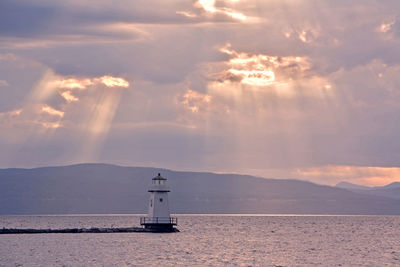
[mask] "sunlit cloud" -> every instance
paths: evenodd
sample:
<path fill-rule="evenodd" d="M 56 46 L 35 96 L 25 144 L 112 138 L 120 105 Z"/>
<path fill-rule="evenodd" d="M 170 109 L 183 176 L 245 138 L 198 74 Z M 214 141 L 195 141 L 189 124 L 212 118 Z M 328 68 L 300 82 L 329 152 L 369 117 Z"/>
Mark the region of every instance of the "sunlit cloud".
<path fill-rule="evenodd" d="M 378 27 L 378 31 L 383 32 L 381 33 L 386 33 L 390 31 L 392 27 L 395 23 L 397 21 L 393 20 L 387 23 L 383 23 Z"/>
<path fill-rule="evenodd" d="M 189 110 L 193 113 L 197 113 L 201 110 L 203 110 L 207 107 L 211 100 L 211 96 L 207 94 L 203 94 L 189 89 L 181 96 L 180 102 L 185 108 Z"/>
<path fill-rule="evenodd" d="M 30 130 L 19 133 L 14 133 L 16 138 L 20 137 L 21 138 L 28 134 L 32 134 L 36 130 L 41 133 L 41 128 L 45 128 L 54 129 L 58 128 L 62 126 L 61 120 L 64 116 L 65 112 L 56 109 L 48 105 L 26 104 L 24 108 L 17 109 L 7 112 L 0 113 L 0 124 L 2 128 L 6 131 L 24 128 L 28 129 Z"/>
<path fill-rule="evenodd" d="M 311 26 L 312 25 L 301 25 L 285 27 L 283 31 L 282 32 L 284 36 L 288 39 L 293 39 L 293 38 L 300 41 L 304 43 L 311 43 L 317 40 L 321 34 L 321 29 L 319 25 L 315 25 Z"/>
<path fill-rule="evenodd" d="M 316 29 L 312 28 L 307 30 L 302 30 L 302 31 L 298 33 L 298 37 L 301 41 L 305 43 L 309 43 L 313 41 L 318 37 L 319 33 L 320 32 Z"/>
<path fill-rule="evenodd" d="M 212 13 L 217 11 L 217 9 L 215 7 L 215 0 L 199 0 L 198 3 L 205 11 L 212 12 Z"/>
<path fill-rule="evenodd" d="M 103 33 L 108 33 L 114 35 L 114 38 L 119 39 L 119 41 L 129 41 L 127 42 L 140 41 L 149 40 L 153 37 L 149 32 L 143 29 L 139 24 L 123 22 L 116 22 L 112 23 L 109 23 L 92 26 L 88 26 L 86 30 Z"/>
<path fill-rule="evenodd" d="M 184 16 L 190 18 L 196 18 L 197 16 L 196 14 L 186 11 L 177 11 L 176 14 Z"/>
<path fill-rule="evenodd" d="M 82 129 L 87 137 L 79 156 L 83 161 L 92 160 L 96 158 L 102 143 L 106 137 L 108 133 L 117 108 L 119 103 L 122 92 L 119 88 L 127 88 L 131 85 L 128 81 L 121 77 L 107 75 L 98 77 L 64 77 L 59 75 L 54 77 L 54 81 L 49 81 L 66 101 L 68 103 L 62 106 L 63 109 L 68 120 L 72 120 L 74 126 L 75 124 L 78 129 Z M 41 125 L 47 128 L 55 128 L 60 127 L 60 123 L 46 122 Z M 74 109 L 70 108 L 69 104 L 75 102 L 80 102 L 79 110 L 74 110 L 78 107 L 74 105 Z M 44 111 L 55 115 L 62 115 L 54 110 L 47 108 Z M 67 116 L 70 112 L 77 113 L 80 118 L 74 118 Z M 79 97 L 73 94 L 74 89 L 83 92 Z"/>
<path fill-rule="evenodd" d="M 14 109 L 16 110 L 12 110 L 7 112 L 0 112 L 0 119 L 5 120 L 12 119 L 18 116 L 22 113 L 23 109 Z"/>
<path fill-rule="evenodd" d="M 286 38 L 290 38 L 292 34 L 292 31 L 286 31 L 285 33 L 284 31 L 284 35 Z"/>
<path fill-rule="evenodd" d="M 108 87 L 121 87 L 125 88 L 129 87 L 129 82 L 122 78 L 109 76 L 104 76 L 99 78 L 98 78 L 101 82 L 102 83 Z"/>
<path fill-rule="evenodd" d="M 41 109 L 42 114 L 43 113 L 48 113 L 46 114 L 57 116 L 62 118 L 63 117 L 64 117 L 65 112 L 58 110 L 56 110 L 56 109 L 52 107 L 47 105 L 43 105 Z"/>
<path fill-rule="evenodd" d="M 8 82 L 5 80 L 0 80 L 0 87 L 2 87 L 9 86 Z"/>
<path fill-rule="evenodd" d="M 19 109 L 11 111 L 8 113 L 12 116 L 17 116 L 21 114 L 22 110 L 23 109 Z"/>
<path fill-rule="evenodd" d="M 226 134 L 219 129 L 228 129 L 233 133 L 229 140 L 234 144 L 231 148 L 236 157 L 234 165 L 245 170 L 247 166 L 262 164 L 262 159 L 269 158 L 265 153 L 279 154 L 278 159 L 286 161 L 288 165 L 297 165 L 299 160 L 296 155 L 301 155 L 305 162 L 313 159 L 307 154 L 312 148 L 308 147 L 311 142 L 307 139 L 310 129 L 306 128 L 311 124 L 320 125 L 324 132 L 328 129 L 336 129 L 337 125 L 335 116 L 330 114 L 334 109 L 337 102 L 336 93 L 336 85 L 330 76 L 325 76 L 315 72 L 312 59 L 306 56 L 288 55 L 283 56 L 264 53 L 253 53 L 236 49 L 228 44 L 218 50 L 228 56 L 223 61 L 215 64 L 211 63 L 204 69 L 208 78 L 206 94 L 210 96 L 211 100 L 206 107 L 208 112 L 199 112 L 198 103 L 190 105 L 189 99 L 184 102 L 191 110 L 192 114 L 207 114 L 206 120 L 198 116 L 186 115 L 200 126 L 203 121 L 203 128 L 212 129 L 213 133 Z M 319 112 L 325 114 L 323 119 L 318 117 Z M 277 148 L 275 143 L 281 143 L 282 148 Z M 304 106 L 302 102 L 310 102 Z M 317 129 L 313 134 L 319 134 Z M 295 177 L 289 175 L 283 178 Z"/>
<path fill-rule="evenodd" d="M 241 173 L 245 174 L 251 173 L 258 176 L 267 178 L 272 177 L 282 179 L 298 179 L 311 181 L 318 184 L 327 184 L 333 186 L 340 182 L 345 181 L 359 185 L 372 186 L 383 186 L 399 180 L 400 174 L 400 167 L 390 167 L 368 166 L 338 165 L 324 165 L 320 166 L 295 168 L 282 168 L 260 169 L 244 169 Z"/>
<path fill-rule="evenodd" d="M 218 4 L 216 0 L 198 0 L 194 5 L 198 12 L 195 13 L 188 11 L 176 11 L 176 14 L 181 15 L 187 18 L 193 19 L 202 17 L 205 15 L 209 18 L 214 16 L 225 17 L 236 21 L 250 23 L 258 21 L 258 18 L 246 16 L 246 15 L 234 8 L 229 7 L 241 0 L 229 1 L 219 1 Z M 200 13 L 199 10 L 200 9 Z"/>
<path fill-rule="evenodd" d="M 230 69 L 229 72 L 236 76 L 242 77 L 241 78 L 241 82 L 245 84 L 257 86 L 264 86 L 269 85 L 273 83 L 275 79 L 275 75 L 273 71 L 271 70 L 267 70 L 263 69 L 263 66 L 260 66 L 260 69 L 248 70 L 246 70 Z"/>
<path fill-rule="evenodd" d="M 61 123 L 57 122 L 40 122 L 41 126 L 45 128 L 54 129 L 56 129 L 62 126 Z"/>
<path fill-rule="evenodd" d="M 232 49 L 230 49 L 230 44 L 227 45 L 219 50 L 231 56 L 228 63 L 230 67 L 229 71 L 233 74 L 241 74 L 242 81 L 246 83 L 250 83 L 253 85 L 268 85 L 275 81 L 275 72 L 284 72 L 288 74 L 304 74 L 311 69 L 310 61 L 307 57 L 291 56 L 282 57 L 278 56 L 271 56 L 263 54 L 257 54 L 253 55 L 243 52 L 239 53 Z"/>
<path fill-rule="evenodd" d="M 72 95 L 71 90 L 84 90 L 91 86 L 97 86 L 98 84 L 102 84 L 109 88 L 118 87 L 125 88 L 129 87 L 129 82 L 124 79 L 120 77 L 116 77 L 107 75 L 99 77 L 64 77 L 56 74 L 51 70 L 47 70 L 42 79 L 35 87 L 32 91 L 28 101 L 33 101 L 39 103 L 45 102 L 50 98 L 57 93 L 61 95 L 67 102 L 72 102 L 80 100 L 77 96 Z"/>
<path fill-rule="evenodd" d="M 64 91 L 60 93 L 63 98 L 68 102 L 74 102 L 79 100 L 79 98 L 78 98 L 73 95 L 72 95 L 71 91 Z"/>
<path fill-rule="evenodd" d="M 76 126 L 84 132 L 86 136 L 86 140 L 80 152 L 79 158 L 84 161 L 93 160 L 97 157 L 100 148 L 109 131 L 113 119 L 118 106 L 122 92 L 119 88 L 127 88 L 131 85 L 128 81 L 121 77 L 106 75 L 99 77 L 67 77 L 57 76 L 55 80 L 51 83 L 55 84 L 60 94 L 67 102 L 63 107 L 67 115 L 70 112 L 76 113 L 76 110 L 71 110 L 68 104 L 75 102 L 80 102 L 79 120 L 68 116 Z M 78 97 L 72 94 L 73 90 L 78 90 L 84 93 Z M 57 124 L 52 123 L 48 123 L 42 126 L 56 128 Z M 49 113 L 56 114 L 53 110 L 47 110 Z"/>
<path fill-rule="evenodd" d="M 60 77 L 59 79 L 55 79 L 52 83 L 56 88 L 65 89 L 81 89 L 81 90 L 85 89 L 89 86 L 91 86 L 99 83 L 103 84 L 108 87 L 112 88 L 113 87 L 120 87 L 125 88 L 129 87 L 129 82 L 124 79 L 120 77 L 117 77 L 106 75 L 105 76 L 92 78 L 66 78 Z"/>
<path fill-rule="evenodd" d="M 293 172 L 297 177 L 305 179 L 310 179 L 316 181 L 323 181 L 335 184 L 341 181 L 347 181 L 363 185 L 369 185 L 374 186 L 381 185 L 385 185 L 398 180 L 400 176 L 400 167 L 386 167 L 364 166 L 355 166 L 329 165 L 325 166 L 306 168 L 298 169 Z"/>
<path fill-rule="evenodd" d="M 213 14 L 222 14 L 241 21 L 245 21 L 247 18 L 245 15 L 239 12 L 229 8 L 225 7 L 216 7 L 216 1 L 214 0 L 199 0 L 197 3 L 198 6 L 202 8 L 207 12 Z"/>
<path fill-rule="evenodd" d="M 96 77 L 63 76 L 55 73 L 48 68 L 43 74 L 42 79 L 35 85 L 27 96 L 24 102 L 20 103 L 21 108 L 16 109 L 6 112 L 0 113 L 0 125 L 4 130 L 6 137 L 10 138 L 12 132 L 17 132 L 12 139 L 22 143 L 27 142 L 31 136 L 38 136 L 51 139 L 53 135 L 60 128 L 85 137 L 80 151 L 76 151 L 83 160 L 93 160 L 96 156 L 99 148 L 107 135 L 119 103 L 120 98 L 123 91 L 121 90 L 130 86 L 129 82 L 121 77 L 107 75 Z M 59 102 L 57 96 L 61 96 L 66 102 Z M 20 129 L 27 129 L 21 132 Z"/>
<path fill-rule="evenodd" d="M 70 78 L 66 79 L 62 79 L 54 81 L 55 85 L 59 88 L 74 89 L 84 89 L 88 86 L 93 84 L 93 82 L 91 79 L 87 78 L 81 79 L 73 78 Z"/>
<path fill-rule="evenodd" d="M 79 158 L 84 161 L 93 160 L 96 158 L 102 143 L 106 137 L 108 133 L 122 94 L 121 88 L 127 88 L 131 85 L 128 81 L 121 77 L 106 75 L 98 77 L 66 77 L 59 75 L 52 75 L 53 80 L 45 80 L 66 100 L 65 104 L 61 106 L 62 110 L 57 110 L 49 106 L 43 106 L 41 111 L 51 115 L 58 116 L 70 121 L 69 125 L 75 125 L 75 131 L 83 131 L 86 139 L 80 152 Z M 47 128 L 57 128 L 61 126 L 62 122 L 43 121 L 41 125 Z M 69 115 L 70 113 L 78 115 L 76 118 Z M 73 105 L 74 102 L 79 102 L 79 106 Z M 75 95 L 79 93 L 79 97 Z"/>
<path fill-rule="evenodd" d="M 231 88 L 233 88 L 238 85 L 247 85 L 249 89 L 268 91 L 281 95 L 292 96 L 298 93 L 297 88 L 308 88 L 308 90 L 300 93 L 312 96 L 319 96 L 331 91 L 332 85 L 326 78 L 318 76 L 311 71 L 312 66 L 311 61 L 308 57 L 296 56 L 274 56 L 263 54 L 251 54 L 243 52 L 238 52 L 234 50 L 228 44 L 219 50 L 231 57 L 226 63 L 226 70 L 218 74 L 215 82 L 212 82 L 210 88 L 221 90 Z"/>

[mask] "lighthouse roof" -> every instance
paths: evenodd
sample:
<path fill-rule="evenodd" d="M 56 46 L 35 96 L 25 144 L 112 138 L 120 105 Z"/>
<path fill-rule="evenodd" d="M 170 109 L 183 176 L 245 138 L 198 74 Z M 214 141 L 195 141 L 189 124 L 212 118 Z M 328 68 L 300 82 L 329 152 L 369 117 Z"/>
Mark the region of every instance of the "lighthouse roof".
<path fill-rule="evenodd" d="M 157 173 L 159 174 L 155 177 L 151 179 L 153 180 L 168 180 L 166 178 L 162 177 L 160 173 Z"/>

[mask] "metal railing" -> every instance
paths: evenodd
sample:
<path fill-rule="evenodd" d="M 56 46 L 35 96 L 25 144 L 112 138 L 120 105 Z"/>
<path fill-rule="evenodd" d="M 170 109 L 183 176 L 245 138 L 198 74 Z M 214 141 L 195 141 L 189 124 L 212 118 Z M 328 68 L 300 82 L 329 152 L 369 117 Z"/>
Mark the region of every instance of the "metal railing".
<path fill-rule="evenodd" d="M 141 225 L 152 224 L 164 224 L 177 225 L 177 223 L 178 219 L 175 217 L 151 217 L 153 218 L 145 217 L 141 217 L 140 219 L 140 223 Z"/>

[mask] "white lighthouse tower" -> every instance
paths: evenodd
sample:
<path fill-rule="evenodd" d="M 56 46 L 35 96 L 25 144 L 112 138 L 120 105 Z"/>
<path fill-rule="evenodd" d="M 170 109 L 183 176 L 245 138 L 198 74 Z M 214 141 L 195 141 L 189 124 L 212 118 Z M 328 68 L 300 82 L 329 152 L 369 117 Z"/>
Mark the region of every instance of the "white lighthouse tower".
<path fill-rule="evenodd" d="M 141 225 L 144 225 L 145 229 L 149 229 L 151 231 L 176 231 L 172 226 L 177 225 L 177 218 L 170 217 L 170 212 L 168 202 L 168 193 L 170 191 L 166 184 L 167 179 L 163 177 L 158 172 L 158 176 L 152 178 L 152 183 L 150 189 L 147 191 L 150 192 L 150 197 L 147 217 L 142 217 L 140 220 Z"/>

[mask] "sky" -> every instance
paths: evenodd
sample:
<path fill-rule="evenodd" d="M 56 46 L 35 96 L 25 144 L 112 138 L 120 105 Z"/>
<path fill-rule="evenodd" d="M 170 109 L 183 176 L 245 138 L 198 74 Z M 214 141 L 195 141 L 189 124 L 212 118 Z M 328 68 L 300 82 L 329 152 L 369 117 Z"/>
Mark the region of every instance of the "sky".
<path fill-rule="evenodd" d="M 0 168 L 21 167 L 27 168 L 90 162 L 110 163 L 127 166 L 148 166 L 182 170 L 251 174 L 268 178 L 292 178 L 332 185 L 344 181 L 365 185 L 383 185 L 400 180 L 400 2 L 396 0 L 377 1 L 367 0 L 352 1 L 336 0 L 228 0 L 224 1 L 202 0 L 145 1 L 67 0 L 0 0 Z"/>

